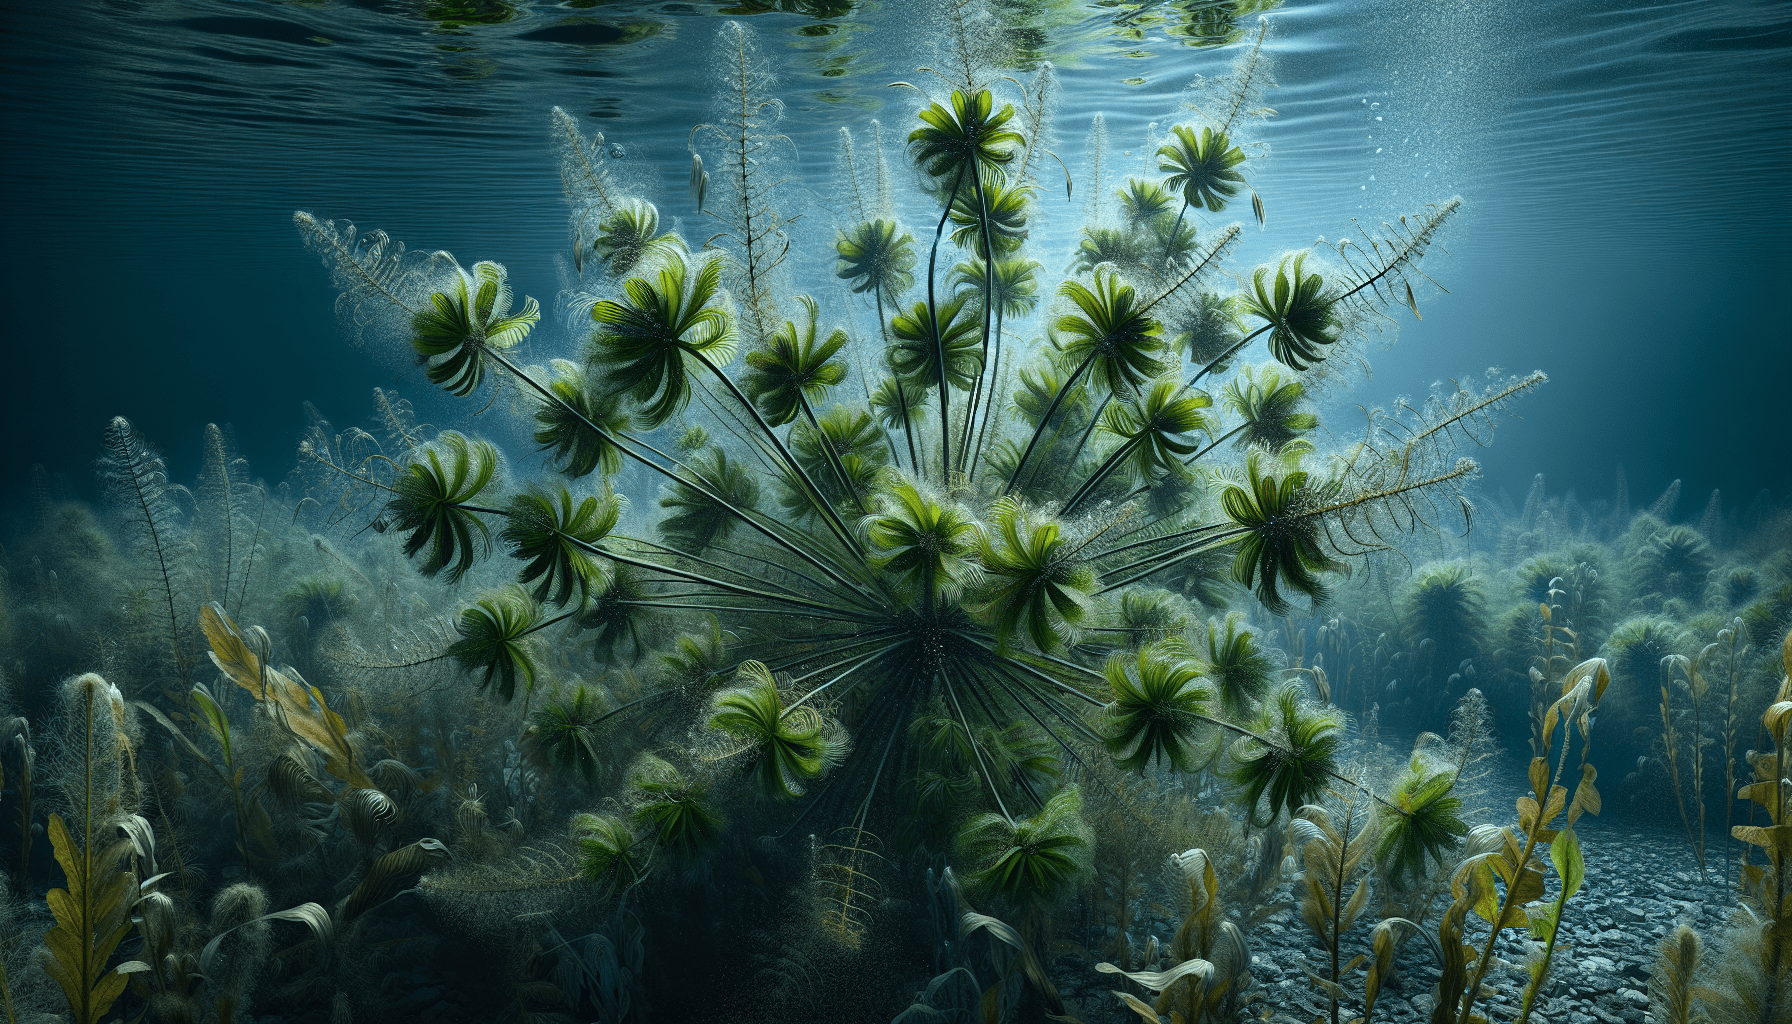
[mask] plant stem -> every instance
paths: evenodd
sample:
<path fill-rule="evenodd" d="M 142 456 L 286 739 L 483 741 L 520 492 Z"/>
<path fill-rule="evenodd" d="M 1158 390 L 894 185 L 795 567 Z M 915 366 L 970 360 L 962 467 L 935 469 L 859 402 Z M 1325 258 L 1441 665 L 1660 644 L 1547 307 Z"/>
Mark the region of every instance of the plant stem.
<path fill-rule="evenodd" d="M 968 166 L 975 168 L 976 159 L 969 165 L 961 165 L 952 188 L 946 197 L 930 252 L 927 280 L 927 299 L 929 326 L 934 346 L 934 358 L 941 409 L 942 448 L 941 457 L 941 483 L 947 485 L 951 469 L 950 442 L 949 389 L 946 372 L 943 339 L 940 334 L 935 288 L 937 255 L 944 229 Z"/>

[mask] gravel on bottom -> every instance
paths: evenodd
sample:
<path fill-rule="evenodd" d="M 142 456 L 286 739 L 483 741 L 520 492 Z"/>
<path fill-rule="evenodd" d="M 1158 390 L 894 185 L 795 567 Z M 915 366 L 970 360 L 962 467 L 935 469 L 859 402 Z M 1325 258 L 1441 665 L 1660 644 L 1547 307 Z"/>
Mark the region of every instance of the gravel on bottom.
<path fill-rule="evenodd" d="M 1623 821 L 1607 822 L 1587 817 L 1577 825 L 1587 869 L 1586 883 L 1567 908 L 1549 974 L 1530 1020 L 1543 1024 L 1647 1024 L 1647 983 L 1661 942 L 1679 922 L 1689 923 L 1708 941 L 1721 934 L 1738 905 L 1734 861 L 1725 862 L 1720 842 L 1708 847 L 1709 881 L 1701 877 L 1685 837 L 1654 828 L 1640 830 Z M 1328 1009 L 1323 995 L 1308 977 L 1309 970 L 1323 977 L 1329 961 L 1295 911 L 1285 909 L 1249 933 L 1254 988 L 1262 997 L 1248 1016 L 1281 1024 L 1308 1024 Z M 1399 1024 L 1428 1020 L 1438 973 L 1427 945 L 1415 937 L 1400 949 L 1395 982 L 1383 988 L 1374 1019 Z M 1088 1023 L 1139 1020 L 1112 994 L 1118 977 L 1093 971 L 1093 964 L 1058 962 L 1056 972 L 1072 1013 Z M 1532 943 L 1527 932 L 1509 929 L 1495 947 L 1500 963 L 1488 977 L 1495 994 L 1476 1005 L 1494 1023 L 1517 1020 L 1527 976 L 1523 963 Z M 1375 898 L 1345 940 L 1345 960 L 1358 953 L 1368 954 Z M 1343 983 L 1355 997 L 1339 1018 L 1346 1021 L 1362 1015 L 1363 969 L 1358 967 Z M 1468 940 L 1479 948 L 1485 941 L 1485 926 L 1472 917 Z M 1440 898 L 1425 922 L 1433 930 L 1445 903 Z M 1167 946 L 1174 924 L 1160 923 L 1159 942 Z M 1286 883 L 1280 896 L 1292 899 Z"/>

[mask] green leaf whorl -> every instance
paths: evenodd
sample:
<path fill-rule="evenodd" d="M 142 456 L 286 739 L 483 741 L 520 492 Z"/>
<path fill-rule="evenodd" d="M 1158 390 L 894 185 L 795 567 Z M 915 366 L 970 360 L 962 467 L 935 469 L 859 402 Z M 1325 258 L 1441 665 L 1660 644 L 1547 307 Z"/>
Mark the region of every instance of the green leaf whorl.
<path fill-rule="evenodd" d="M 1254 827 L 1267 828 L 1282 811 L 1292 811 L 1317 800 L 1337 770 L 1337 760 L 1341 747 L 1342 717 L 1334 710 L 1306 704 L 1298 682 L 1287 683 L 1273 696 L 1254 727 L 1264 738 L 1242 737 L 1230 750 L 1232 765 L 1226 772 L 1228 778 L 1242 789 L 1239 797 Z M 1267 817 L 1259 817 L 1259 810 L 1267 811 Z"/>
<path fill-rule="evenodd" d="M 1058 522 L 1033 520 L 1019 500 L 1007 496 L 997 500 L 990 512 L 994 533 L 978 532 L 978 552 L 989 587 L 977 609 L 988 618 L 999 641 L 1005 644 L 1023 624 L 1030 640 L 1042 651 L 1051 651 L 1062 645 L 1064 632 L 1082 622 L 1091 607 L 1090 593 L 1096 584 L 1095 573 L 1085 564 L 1070 560 Z"/>
<path fill-rule="evenodd" d="M 1105 672 L 1114 700 L 1105 708 L 1100 731 L 1110 753 L 1121 770 L 1143 772 L 1154 762 L 1166 762 L 1177 771 L 1188 772 L 1197 770 L 1202 759 L 1198 749 L 1203 722 L 1201 718 L 1212 692 L 1199 682 L 1198 666 L 1169 652 L 1146 647 L 1133 660 L 1119 654 L 1109 659 Z"/>
<path fill-rule="evenodd" d="M 576 592 L 581 603 L 586 599 L 594 582 L 601 584 L 602 570 L 590 549 L 607 536 L 621 516 L 621 501 L 612 493 L 588 497 L 577 503 L 567 488 L 559 488 L 557 496 L 545 491 L 530 491 L 518 494 L 511 500 L 507 524 L 500 533 L 513 558 L 526 562 L 518 577 L 523 585 L 534 583 L 533 597 L 538 601 L 564 606 Z"/>
<path fill-rule="evenodd" d="M 447 582 L 457 582 L 490 548 L 490 530 L 474 511 L 464 507 L 478 496 L 493 479 L 499 463 L 498 451 L 490 442 L 469 439 L 458 432 L 446 431 L 421 451 L 422 459 L 411 463 L 394 481 L 393 494 L 374 527 L 381 532 L 395 528 L 407 534 L 403 550 L 408 558 L 428 549 L 419 571 L 426 577 L 444 573 Z"/>
<path fill-rule="evenodd" d="M 1267 343 L 1272 356 L 1298 372 L 1325 359 L 1329 349 L 1343 336 L 1343 323 L 1337 312 L 1335 298 L 1326 294 L 1323 278 L 1318 274 L 1302 274 L 1306 252 L 1282 260 L 1276 269 L 1273 288 L 1267 283 L 1270 267 L 1260 267 L 1253 273 L 1251 290 L 1244 297 L 1244 311 L 1265 321 L 1273 329 Z"/>
<path fill-rule="evenodd" d="M 1093 845 L 1086 825 L 1082 822 L 1080 790 L 1074 785 L 1061 789 L 1049 799 L 1036 815 L 1013 821 L 992 812 L 970 819 L 959 832 L 957 847 L 962 861 L 969 868 L 965 879 L 973 891 L 1025 911 L 1043 908 L 1070 890 L 1085 869 Z"/>
<path fill-rule="evenodd" d="M 761 662 L 747 661 L 740 666 L 737 681 L 744 684 L 717 696 L 710 726 L 750 744 L 756 749 L 751 768 L 762 794 L 775 800 L 792 800 L 804 793 L 804 783 L 814 779 L 838 761 L 843 752 L 841 739 L 813 706 L 805 705 L 788 712 L 771 671 Z"/>
<path fill-rule="evenodd" d="M 411 345 L 424 361 L 427 379 L 460 397 L 472 393 L 484 379 L 486 350 L 506 351 L 521 342 L 539 320 L 539 304 L 531 297 L 525 297 L 523 308 L 514 315 L 509 312 L 513 297 L 503 265 L 483 260 L 469 270 L 454 267 L 455 280 L 449 291 L 432 293 L 429 306 L 413 317 Z"/>
<path fill-rule="evenodd" d="M 449 647 L 448 652 L 465 670 L 484 673 L 478 685 L 482 689 L 490 687 L 502 701 L 513 700 L 519 678 L 526 689 L 534 688 L 537 672 L 527 638 L 543 620 L 542 608 L 518 590 L 506 589 L 483 597 L 461 613 L 456 625 L 461 639 Z"/>

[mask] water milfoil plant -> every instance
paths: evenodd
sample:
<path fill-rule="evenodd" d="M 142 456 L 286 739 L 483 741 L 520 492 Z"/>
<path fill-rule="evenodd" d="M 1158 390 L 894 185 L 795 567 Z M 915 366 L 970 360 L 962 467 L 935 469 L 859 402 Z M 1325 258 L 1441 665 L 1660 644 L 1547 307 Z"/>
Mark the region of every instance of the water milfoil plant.
<path fill-rule="evenodd" d="M 379 463 L 334 467 L 385 500 L 374 527 L 398 533 L 424 576 L 483 581 L 494 548 L 516 558 L 516 582 L 470 602 L 450 654 L 501 702 L 532 691 L 547 649 L 587 643 L 601 665 L 638 665 L 677 628 L 716 633 L 715 650 L 600 712 L 580 697 L 575 730 L 560 703 L 543 714 L 539 744 L 584 766 L 602 729 L 651 710 L 704 707 L 695 722 L 714 738 L 687 750 L 672 742 L 634 775 L 637 838 L 687 862 L 716 847 L 709 772 L 727 766 L 784 807 L 785 830 L 822 819 L 866 835 L 926 762 L 916 723 L 943 718 L 977 787 L 959 849 L 972 851 L 974 890 L 998 889 L 1031 919 L 1081 866 L 1076 797 L 1049 773 L 1018 771 L 1006 740 L 1019 722 L 1066 763 L 1112 754 L 1125 769 L 1197 769 L 1225 757 L 1259 826 L 1350 782 L 1329 747 L 1342 716 L 1311 707 L 1294 685 L 1270 692 L 1268 668 L 1233 623 L 1195 643 L 1093 643 L 1131 598 L 1219 557 L 1272 614 L 1324 600 L 1338 569 L 1448 515 L 1477 467 L 1456 449 L 1485 439 L 1504 404 L 1543 382 L 1541 373 L 1444 391 L 1424 407 L 1374 413 L 1359 439 L 1321 453 L 1302 379 L 1414 299 L 1420 264 L 1460 204 L 1449 198 L 1355 240 L 1275 260 L 1233 293 L 1224 272 L 1241 229 L 1214 221 L 1246 190 L 1250 163 L 1238 141 L 1253 129 L 1265 60 L 1261 36 L 1239 61 L 1228 102 L 1171 129 L 1157 180 L 1134 179 L 1119 193 L 1125 219 L 1097 226 L 1146 257 L 1115 263 L 1090 246 L 1056 282 L 1033 228 L 1045 199 L 1055 77 L 1049 65 L 1020 81 L 983 69 L 959 22 L 950 60 L 909 89 L 923 95 L 904 150 L 922 186 L 910 202 L 894 201 L 880 127 L 865 147 L 845 128 L 832 269 L 852 293 L 800 294 L 786 259 L 795 239 L 773 83 L 745 28 L 724 27 L 717 119 L 693 132 L 692 211 L 721 221 L 720 233 L 696 245 L 606 166 L 570 116 L 554 111 L 573 212 L 575 358 L 549 359 L 534 299 L 515 300 L 502 265 L 410 251 L 383 235 L 299 212 L 294 222 L 333 273 L 343 320 L 357 335 L 408 345 L 431 381 L 462 397 L 498 386 L 530 417 L 546 466 L 502 472 L 492 443 L 446 431 L 389 472 Z M 1017 329 L 1045 305 L 1037 341 Z M 626 847 L 611 817 L 603 849 Z M 1259 341 L 1269 361 L 1244 365 Z"/>

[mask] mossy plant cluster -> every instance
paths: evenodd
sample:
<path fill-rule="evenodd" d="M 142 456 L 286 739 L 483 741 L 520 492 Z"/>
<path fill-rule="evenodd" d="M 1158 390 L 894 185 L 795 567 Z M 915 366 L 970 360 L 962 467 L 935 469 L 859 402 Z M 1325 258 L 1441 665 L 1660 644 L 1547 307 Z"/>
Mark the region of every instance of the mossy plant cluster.
<path fill-rule="evenodd" d="M 1436 968 L 1432 1021 L 1478 1022 L 1503 935 L 1534 942 L 1522 1014 L 1542 987 L 1583 872 L 1575 821 L 1602 808 L 1591 744 L 1595 715 L 1661 683 L 1662 763 L 1695 794 L 1724 782 L 1779 821 L 1776 753 L 1744 755 L 1765 664 L 1741 603 L 1773 599 L 1673 527 L 1624 522 L 1626 571 L 1605 570 L 1554 537 L 1511 582 L 1524 652 L 1505 663 L 1490 572 L 1466 557 L 1392 579 L 1399 552 L 1429 552 L 1472 502 L 1473 463 L 1457 454 L 1543 376 L 1500 378 L 1373 414 L 1359 439 L 1325 448 L 1310 392 L 1423 292 L 1420 265 L 1459 205 L 1451 198 L 1354 238 L 1225 276 L 1242 228 L 1219 215 L 1272 208 L 1251 184 L 1269 69 L 1263 32 L 1151 142 L 1136 174 L 1110 182 L 1105 132 L 1075 172 L 1055 151 L 1053 70 L 1006 78 L 980 60 L 982 24 L 951 5 L 938 67 L 903 85 L 917 106 L 902 132 L 842 130 L 834 202 L 800 210 L 773 81 L 743 26 L 719 32 L 716 120 L 693 128 L 686 221 L 674 219 L 567 113 L 551 113 L 571 215 L 564 348 L 497 261 L 462 262 L 302 212 L 294 223 L 329 269 L 344 325 L 366 343 L 399 347 L 469 414 L 456 428 L 428 425 L 394 392 L 376 391 L 373 422 L 339 431 L 313 412 L 292 474 L 271 486 L 235 456 L 229 430 L 207 427 L 201 478 L 183 487 L 126 419 L 108 426 L 101 475 L 114 507 L 99 517 L 40 480 L 32 522 L 7 554 L 0 642 L 18 710 L 0 732 L 6 865 L 19 898 L 3 905 L 6 1012 L 181 1021 L 406 1019 L 426 1013 L 526 1020 L 1238 1020 L 1241 1014 L 1368 1021 L 1404 963 Z M 1252 978 L 1251 931 L 1283 907 L 1284 882 L 1317 949 L 1316 1001 L 1277 1005 Z M 1638 610 L 1686 631 L 1686 601 L 1726 602 L 1728 646 L 1685 652 L 1666 626 L 1600 636 L 1619 578 Z M 1487 813 L 1492 723 L 1517 703 L 1532 741 L 1525 797 Z M 1738 867 L 1763 926 L 1751 951 L 1778 948 L 1782 842 L 1753 822 L 1734 834 L 1771 859 Z M 1034 237 L 1077 191 L 1094 196 L 1067 260 Z M 1736 1006 L 1792 1006 L 1765 958 L 1766 988 L 1712 989 Z M 800 231 L 834 216 L 820 275 Z M 1495 545 L 1540 544 L 1523 523 L 1495 525 Z M 1097 997 L 1065 995 L 1074 972 L 1106 976 Z M 418 989 L 453 993 L 447 1010 L 405 1002 Z M 1629 678 L 1660 642 L 1660 680 Z M 1726 768 L 1698 740 L 1728 730 Z"/>

